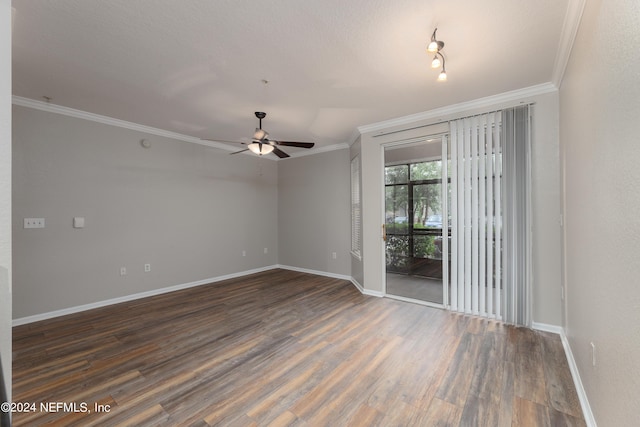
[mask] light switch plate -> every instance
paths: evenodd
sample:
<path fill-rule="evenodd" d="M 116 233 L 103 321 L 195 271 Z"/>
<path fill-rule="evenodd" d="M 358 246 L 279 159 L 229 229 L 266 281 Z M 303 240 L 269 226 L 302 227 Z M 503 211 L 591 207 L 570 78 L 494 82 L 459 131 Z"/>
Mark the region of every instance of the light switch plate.
<path fill-rule="evenodd" d="M 74 217 L 73 220 L 73 227 L 76 228 L 84 228 L 85 224 L 85 218 L 83 217 Z"/>

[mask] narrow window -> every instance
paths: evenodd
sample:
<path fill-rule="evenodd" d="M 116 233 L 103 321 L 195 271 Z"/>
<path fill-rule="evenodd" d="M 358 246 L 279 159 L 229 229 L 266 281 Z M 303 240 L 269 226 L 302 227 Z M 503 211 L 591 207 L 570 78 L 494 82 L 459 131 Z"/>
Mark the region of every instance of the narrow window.
<path fill-rule="evenodd" d="M 360 156 L 358 155 L 351 160 L 351 253 L 359 259 L 361 259 L 361 208 L 360 185 Z"/>

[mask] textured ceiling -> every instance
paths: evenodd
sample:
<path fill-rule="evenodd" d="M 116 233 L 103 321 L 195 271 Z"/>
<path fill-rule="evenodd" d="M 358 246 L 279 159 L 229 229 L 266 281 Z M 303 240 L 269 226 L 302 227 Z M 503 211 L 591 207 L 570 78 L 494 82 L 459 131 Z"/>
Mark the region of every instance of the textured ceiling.
<path fill-rule="evenodd" d="M 315 141 L 319 147 L 349 142 L 356 127 L 551 81 L 569 0 L 438 0 L 279 0 L 267 1 L 245 0 L 14 0 L 15 16 L 13 35 L 13 95 L 39 100 L 50 96 L 51 103 L 196 137 L 240 140 L 250 136 L 257 123 L 253 111 L 265 111 L 269 114 L 262 124 L 274 138 L 284 140 Z M 424 50 L 436 25 L 439 39 L 444 40 L 448 82 L 436 82 L 438 71 L 430 68 L 431 57 Z"/>

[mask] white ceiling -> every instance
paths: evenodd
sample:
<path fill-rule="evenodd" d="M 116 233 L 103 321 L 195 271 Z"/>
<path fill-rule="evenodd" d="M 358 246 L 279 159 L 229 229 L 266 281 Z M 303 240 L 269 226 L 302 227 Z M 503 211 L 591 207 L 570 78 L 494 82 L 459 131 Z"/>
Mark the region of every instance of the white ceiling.
<path fill-rule="evenodd" d="M 39 100 L 50 96 L 50 103 L 200 138 L 239 140 L 250 136 L 257 124 L 253 111 L 267 111 L 263 126 L 275 139 L 316 142 L 319 147 L 349 142 L 357 127 L 552 81 L 565 18 L 571 0 L 320 0 L 183 0 L 14 0 L 13 57 L 13 95 Z M 436 25 L 438 38 L 444 41 L 448 82 L 436 82 L 438 71 L 430 68 L 431 56 L 424 50 Z"/>

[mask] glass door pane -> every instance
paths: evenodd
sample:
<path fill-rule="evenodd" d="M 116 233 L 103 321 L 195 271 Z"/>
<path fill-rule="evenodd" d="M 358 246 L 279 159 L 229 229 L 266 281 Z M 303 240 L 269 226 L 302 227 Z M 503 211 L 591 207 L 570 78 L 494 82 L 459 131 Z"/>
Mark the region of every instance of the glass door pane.
<path fill-rule="evenodd" d="M 409 264 L 409 240 L 408 185 L 404 184 L 400 185 L 387 185 L 385 189 L 385 210 L 386 244 L 385 251 L 387 271 L 391 271 L 395 273 L 407 273 Z"/>
<path fill-rule="evenodd" d="M 414 195 L 413 200 L 414 211 L 413 234 L 413 248 L 412 259 L 414 264 L 411 273 L 421 276 L 437 279 L 442 279 L 442 216 L 440 199 L 441 195 L 440 189 L 441 183 L 435 184 L 422 184 L 413 186 Z"/>
<path fill-rule="evenodd" d="M 438 304 L 443 304 L 442 208 L 442 179 L 441 140 L 426 142 L 418 148 L 414 143 L 411 147 L 392 147 L 388 153 L 385 148 L 385 162 L 392 158 L 398 163 L 385 167 L 385 217 L 386 239 L 385 246 L 386 268 L 386 294 L 395 296 Z M 424 150 L 429 150 L 430 145 L 438 155 L 426 155 Z M 430 160 L 420 160 L 428 157 Z"/>

